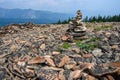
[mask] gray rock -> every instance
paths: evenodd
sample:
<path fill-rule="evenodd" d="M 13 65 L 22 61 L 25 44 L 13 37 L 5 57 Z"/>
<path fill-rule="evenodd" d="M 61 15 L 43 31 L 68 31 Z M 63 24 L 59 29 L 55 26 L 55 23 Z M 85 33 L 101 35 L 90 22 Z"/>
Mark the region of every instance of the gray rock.
<path fill-rule="evenodd" d="M 98 47 L 104 52 L 110 52 L 110 46 L 108 41 L 104 40 L 98 42 Z"/>
<path fill-rule="evenodd" d="M 81 37 L 86 35 L 85 31 L 84 33 L 72 33 L 71 32 L 72 36 L 77 37 Z"/>
<path fill-rule="evenodd" d="M 120 37 L 116 36 L 118 35 L 112 34 L 111 34 L 109 38 L 109 44 L 112 45 L 116 45 L 120 44 Z"/>
<path fill-rule="evenodd" d="M 103 55 L 102 50 L 97 48 L 93 50 L 92 53 L 94 56 L 99 57 Z"/>

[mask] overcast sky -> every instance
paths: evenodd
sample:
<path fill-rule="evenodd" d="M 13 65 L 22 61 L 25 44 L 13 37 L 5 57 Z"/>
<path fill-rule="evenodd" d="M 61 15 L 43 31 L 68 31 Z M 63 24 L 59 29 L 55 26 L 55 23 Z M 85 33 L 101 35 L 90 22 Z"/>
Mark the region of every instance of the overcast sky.
<path fill-rule="evenodd" d="M 0 7 L 5 8 L 11 8 L 9 9 L 18 8 L 27 9 L 31 8 L 29 9 L 41 10 L 45 10 L 54 12 L 69 13 L 73 13 L 77 10 L 80 9 L 80 10 L 89 12 L 90 10 L 90 12 L 94 11 L 92 12 L 96 11 L 97 13 L 97 11 L 102 13 L 106 12 L 104 13 L 108 14 L 106 13 L 111 14 L 109 13 L 114 14 L 119 14 L 120 12 L 120 0 L 0 0 Z"/>

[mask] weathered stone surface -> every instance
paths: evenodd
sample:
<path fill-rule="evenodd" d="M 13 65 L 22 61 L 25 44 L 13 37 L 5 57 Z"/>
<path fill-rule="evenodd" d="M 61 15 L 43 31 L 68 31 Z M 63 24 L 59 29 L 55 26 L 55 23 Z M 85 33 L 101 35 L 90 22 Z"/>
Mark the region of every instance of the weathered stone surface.
<path fill-rule="evenodd" d="M 45 50 L 46 47 L 45 44 L 41 44 L 40 47 L 41 50 Z"/>
<path fill-rule="evenodd" d="M 57 51 L 53 51 L 52 54 L 53 55 L 57 55 L 61 53 Z"/>
<path fill-rule="evenodd" d="M 108 65 L 105 66 L 101 65 L 95 65 L 91 70 L 90 68 L 90 73 L 94 76 L 99 76 L 100 77 L 107 74 L 115 73 L 117 71 L 117 67 L 115 67 Z"/>
<path fill-rule="evenodd" d="M 40 69 L 51 70 L 58 71 L 62 71 L 64 69 L 55 67 L 49 67 L 47 66 Z"/>
<path fill-rule="evenodd" d="M 77 79 L 81 77 L 81 72 L 83 71 L 79 70 L 75 70 L 77 71 L 72 71 L 70 74 L 69 80 Z"/>
<path fill-rule="evenodd" d="M 118 47 L 118 45 L 112 45 L 111 48 L 113 49 L 117 49 Z"/>
<path fill-rule="evenodd" d="M 68 37 L 66 36 L 62 36 L 62 38 L 60 38 L 64 41 L 67 41 L 68 39 Z"/>
<path fill-rule="evenodd" d="M 62 80 L 66 80 L 64 74 L 64 70 L 61 70 L 59 73 L 59 79 Z"/>
<path fill-rule="evenodd" d="M 58 73 L 56 71 L 50 70 L 46 70 L 42 69 L 38 71 L 37 76 L 39 80 L 56 80 L 54 79 L 58 77 Z"/>
<path fill-rule="evenodd" d="M 85 63 L 79 62 L 80 69 L 83 71 L 83 70 L 90 69 L 94 67 L 94 64 L 92 63 Z"/>
<path fill-rule="evenodd" d="M 107 75 L 107 79 L 110 80 L 115 80 L 111 75 Z"/>
<path fill-rule="evenodd" d="M 73 51 L 78 54 L 79 52 L 80 54 L 80 49 L 78 48 L 72 48 Z"/>
<path fill-rule="evenodd" d="M 59 64 L 58 63 L 58 67 L 61 67 L 68 63 L 70 60 L 71 59 L 67 56 L 64 56 L 61 60 Z"/>
<path fill-rule="evenodd" d="M 115 27 L 112 29 L 101 30 L 98 32 L 94 30 L 94 29 L 88 32 L 82 30 L 82 32 L 79 28 L 81 24 L 82 27 L 81 20 L 79 25 L 78 23 L 76 29 L 72 28 L 71 27 L 69 31 L 68 29 L 68 24 L 62 25 L 51 25 L 38 25 L 29 23 L 29 24 L 10 25 L 6 27 L 1 28 L 0 31 L 0 80 L 27 80 L 25 79 L 32 80 L 100 80 L 119 80 L 120 78 L 120 47 L 118 39 L 119 41 L 120 34 L 119 23 L 112 25 Z M 70 41 L 69 39 L 75 38 L 75 37 L 71 37 L 70 33 L 84 34 L 84 31 L 86 35 L 81 37 L 76 37 L 80 40 L 72 40 L 72 43 L 68 43 L 71 45 L 68 49 L 63 48 L 64 42 L 61 38 L 64 34 L 66 36 L 70 36 L 70 38 L 66 41 Z M 108 23 L 86 23 L 87 25 L 92 26 L 102 26 L 105 24 L 110 24 Z M 89 36 L 85 40 L 81 40 L 80 38 L 82 38 L 86 36 Z M 96 47 L 87 44 L 93 44 L 94 42 L 98 45 L 94 46 Z M 67 33 L 64 31 L 70 32 L 69 34 L 65 34 Z M 81 42 L 85 43 L 84 44 L 80 45 Z M 86 50 L 86 48 L 89 49 L 92 49 L 91 50 Z M 90 48 L 95 47 L 93 49 Z M 114 23 L 109 23 L 112 24 Z"/>
<path fill-rule="evenodd" d="M 20 67 L 17 67 L 14 63 L 13 68 L 13 69 L 19 73 L 20 74 L 22 74 L 22 71 L 18 68 Z"/>
<path fill-rule="evenodd" d="M 92 54 L 97 57 L 99 57 L 103 55 L 102 51 L 100 50 L 102 49 L 96 49 L 92 51 Z"/>
<path fill-rule="evenodd" d="M 45 58 L 41 56 L 33 58 L 29 61 L 28 60 L 28 64 L 32 64 L 43 63 L 45 62 Z"/>
<path fill-rule="evenodd" d="M 25 66 L 26 63 L 23 61 L 18 61 L 17 64 L 21 66 Z"/>
<path fill-rule="evenodd" d="M 99 80 L 95 78 L 95 77 L 84 73 L 84 78 L 85 76 L 86 80 Z"/>
<path fill-rule="evenodd" d="M 45 56 L 45 59 L 48 65 L 55 67 L 54 61 L 48 56 Z"/>
<path fill-rule="evenodd" d="M 36 72 L 32 69 L 27 68 L 24 70 L 28 73 L 36 74 L 34 73 Z"/>
<path fill-rule="evenodd" d="M 65 76 L 65 80 L 69 80 L 70 75 L 71 71 L 72 70 L 64 70 L 63 75 Z"/>
<path fill-rule="evenodd" d="M 9 48 L 13 51 L 16 51 L 17 50 L 17 46 L 13 45 Z"/>
<path fill-rule="evenodd" d="M 119 36 L 118 36 L 115 34 L 111 34 L 109 38 L 109 41 L 110 45 L 116 44 L 120 44 L 120 41 Z"/>
<path fill-rule="evenodd" d="M 71 61 L 67 63 L 64 67 L 67 69 L 74 69 L 77 63 L 75 61 Z"/>
<path fill-rule="evenodd" d="M 92 56 L 92 54 L 84 54 L 83 57 L 86 58 L 91 58 Z"/>

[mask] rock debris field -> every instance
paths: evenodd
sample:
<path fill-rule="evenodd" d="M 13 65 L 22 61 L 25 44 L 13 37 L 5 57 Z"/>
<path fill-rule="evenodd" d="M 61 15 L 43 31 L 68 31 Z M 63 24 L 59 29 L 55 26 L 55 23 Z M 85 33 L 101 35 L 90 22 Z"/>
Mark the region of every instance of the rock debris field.
<path fill-rule="evenodd" d="M 86 37 L 86 39 L 80 40 L 74 40 L 71 42 L 66 42 L 67 36 L 66 38 L 65 33 L 68 28 L 68 24 L 61 24 L 59 25 L 55 24 L 51 24 L 39 25 L 31 23 L 19 24 L 14 24 L 3 27 L 1 27 L 0 32 L 0 80 L 120 80 L 120 23 L 114 23 L 110 22 L 112 23 L 85 23 L 87 28 Z"/>

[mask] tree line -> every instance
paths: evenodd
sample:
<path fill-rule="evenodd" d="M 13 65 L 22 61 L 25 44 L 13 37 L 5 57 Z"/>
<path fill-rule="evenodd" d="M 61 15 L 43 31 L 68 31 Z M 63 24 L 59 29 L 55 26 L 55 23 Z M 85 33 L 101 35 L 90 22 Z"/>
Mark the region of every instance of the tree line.
<path fill-rule="evenodd" d="M 99 15 L 98 17 L 94 16 L 89 18 L 88 17 L 87 15 L 83 20 L 85 22 L 120 22 L 120 13 L 119 15 L 109 16 L 101 16 Z"/>
<path fill-rule="evenodd" d="M 90 17 L 86 16 L 83 20 L 83 22 L 120 22 L 120 13 L 119 15 L 107 16 L 100 16 L 100 15 L 96 17 L 97 16 Z M 69 20 L 70 22 L 72 18 L 68 18 L 68 19 L 63 21 L 59 20 L 58 20 L 57 24 L 65 24 L 69 23 Z"/>

